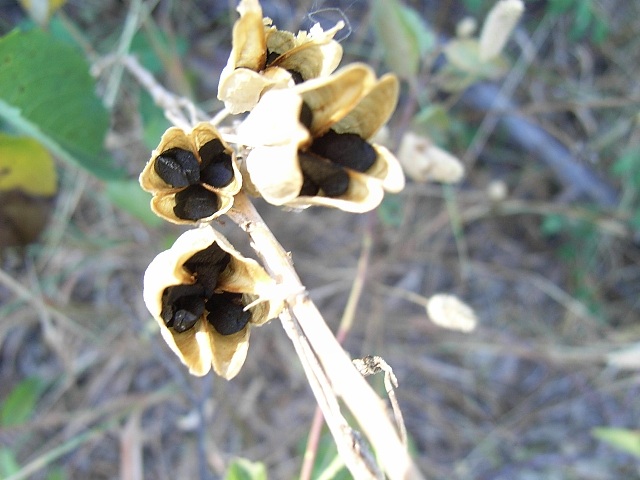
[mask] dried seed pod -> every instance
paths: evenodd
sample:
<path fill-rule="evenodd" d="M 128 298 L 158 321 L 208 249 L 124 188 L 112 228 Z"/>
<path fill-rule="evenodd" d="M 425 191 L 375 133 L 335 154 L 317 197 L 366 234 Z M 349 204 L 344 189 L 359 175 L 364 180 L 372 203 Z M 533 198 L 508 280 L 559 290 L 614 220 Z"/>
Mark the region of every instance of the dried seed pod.
<path fill-rule="evenodd" d="M 387 75 L 378 80 L 368 65 L 354 64 L 326 78 L 311 80 L 287 90 L 272 90 L 265 93 L 260 101 L 238 129 L 239 142 L 250 148 L 245 164 L 250 182 L 258 193 L 269 203 L 299 208 L 315 205 L 329 206 L 351 212 L 361 213 L 375 208 L 381 201 L 385 191 L 397 192 L 404 187 L 404 176 L 397 160 L 386 148 L 368 141 L 390 117 L 398 98 L 398 80 L 393 76 Z M 310 161 L 321 157 L 325 162 Z"/>
<path fill-rule="evenodd" d="M 245 258 L 233 248 L 223 236 L 208 226 L 188 231 L 181 235 L 170 249 L 157 255 L 146 270 L 144 280 L 144 296 L 145 304 L 160 327 L 161 334 L 169 346 L 194 375 L 203 376 L 213 367 L 216 373 L 227 379 L 231 379 L 237 374 L 245 360 L 251 327 L 262 324 L 278 315 L 283 303 L 267 300 L 274 296 L 275 284 L 261 267 L 253 260 Z M 245 311 L 245 306 L 259 299 L 264 299 Z"/>
<path fill-rule="evenodd" d="M 217 97 L 224 102 L 227 110 L 233 114 L 241 113 L 252 109 L 265 91 L 275 88 L 285 88 L 310 79 L 328 75 L 336 69 L 342 57 L 342 48 L 333 38 L 337 31 L 343 27 L 344 23 L 340 22 L 333 28 L 325 32 L 319 25 L 315 25 L 309 32 L 302 31 L 295 35 L 291 32 L 281 31 L 272 26 L 270 18 L 262 18 L 262 11 L 258 0 L 241 0 L 237 9 L 240 15 L 233 28 L 232 50 L 226 66 L 221 73 Z"/>
<path fill-rule="evenodd" d="M 233 196 L 241 189 L 242 179 L 235 160 L 235 152 L 223 141 L 215 128 L 207 123 L 199 123 L 189 134 L 176 127 L 169 128 L 162 137 L 159 145 L 154 151 L 151 158 L 140 175 L 140 184 L 144 190 L 152 193 L 151 208 L 160 217 L 177 224 L 191 224 L 210 221 L 228 211 L 233 203 Z"/>

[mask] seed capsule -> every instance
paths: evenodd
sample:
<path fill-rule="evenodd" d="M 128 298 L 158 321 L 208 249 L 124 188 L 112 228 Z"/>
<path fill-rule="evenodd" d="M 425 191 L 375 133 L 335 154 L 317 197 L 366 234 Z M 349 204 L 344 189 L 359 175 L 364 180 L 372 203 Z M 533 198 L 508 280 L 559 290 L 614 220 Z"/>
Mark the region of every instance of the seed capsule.
<path fill-rule="evenodd" d="M 208 311 L 207 319 L 217 332 L 223 335 L 230 335 L 241 331 L 247 324 L 251 318 L 251 311 L 243 311 L 244 306 L 242 303 L 242 294 L 225 292 L 219 294 L 215 294 L 209 298 L 206 303 L 206 308 Z"/>
<path fill-rule="evenodd" d="M 330 129 L 325 135 L 315 140 L 311 147 L 311 151 L 340 165 L 361 172 L 366 172 L 374 163 L 377 157 L 375 149 L 366 141 L 358 135 L 351 133 L 347 133 L 339 134 Z"/>
<path fill-rule="evenodd" d="M 164 291 L 162 297 L 162 307 L 161 316 L 167 327 L 172 328 L 179 334 L 192 328 L 203 313 L 205 305 L 204 290 L 200 284 L 187 285 L 168 286 Z"/>
<path fill-rule="evenodd" d="M 188 220 L 199 220 L 213 215 L 218 209 L 218 198 L 216 194 L 199 185 L 192 185 L 174 195 L 176 204 L 173 209 L 176 216 L 181 219 Z"/>
<path fill-rule="evenodd" d="M 197 183 L 200 179 L 200 164 L 192 152 L 176 147 L 165 151 L 157 157 L 154 166 L 156 172 L 164 182 L 176 188 L 185 187 Z"/>
<path fill-rule="evenodd" d="M 342 167 L 336 165 L 325 159 L 309 153 L 299 152 L 298 156 L 301 169 L 304 175 L 313 183 L 319 186 L 327 197 L 336 197 L 342 195 L 347 191 L 349 184 L 349 176 Z"/>

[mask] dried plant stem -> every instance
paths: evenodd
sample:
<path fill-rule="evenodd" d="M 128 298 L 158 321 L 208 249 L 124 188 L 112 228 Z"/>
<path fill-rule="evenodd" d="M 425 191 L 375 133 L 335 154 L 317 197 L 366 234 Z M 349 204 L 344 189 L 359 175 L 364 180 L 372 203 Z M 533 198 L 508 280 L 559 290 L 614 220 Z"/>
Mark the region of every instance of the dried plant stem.
<path fill-rule="evenodd" d="M 368 267 L 372 243 L 371 235 L 368 231 L 363 237 L 362 251 L 358 262 L 357 273 L 352 285 L 347 304 L 343 313 L 339 328 L 336 337 L 339 344 L 343 343 L 353 323 L 358 303 L 361 296 L 365 281 L 367 268 Z M 321 410 L 318 406 L 315 411 L 308 437 L 307 445 L 303 460 L 303 464 L 301 469 L 300 480 L 310 480 L 318 448 L 324 418 Z"/>
<path fill-rule="evenodd" d="M 250 235 L 253 247 L 264 262 L 266 268 L 286 292 L 292 292 L 286 299 L 287 308 L 281 319 L 283 326 L 289 335 L 301 359 L 312 388 L 334 437 L 343 460 L 355 478 L 375 478 L 351 434 L 347 436 L 340 426 L 345 422 L 340 413 L 328 408 L 327 401 L 337 402 L 336 396 L 345 403 L 376 452 L 378 460 L 388 477 L 393 480 L 410 480 L 423 478 L 408 454 L 386 412 L 384 404 L 353 365 L 350 358 L 342 348 L 313 303 L 306 294 L 304 287 L 293 267 L 291 259 L 273 235 L 243 192 L 235 197 L 234 207 L 227 213 L 231 219 Z M 320 382 L 330 385 L 332 392 L 316 388 Z"/>

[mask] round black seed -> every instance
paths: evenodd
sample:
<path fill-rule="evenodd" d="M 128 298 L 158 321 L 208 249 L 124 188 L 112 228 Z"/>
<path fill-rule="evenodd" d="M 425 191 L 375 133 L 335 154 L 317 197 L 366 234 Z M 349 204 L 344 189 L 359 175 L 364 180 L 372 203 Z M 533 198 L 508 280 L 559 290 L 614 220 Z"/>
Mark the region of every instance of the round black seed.
<path fill-rule="evenodd" d="M 154 163 L 154 168 L 156 172 L 165 183 L 177 188 L 184 187 L 198 183 L 200 176 L 200 164 L 192 152 L 179 148 L 171 148 L 158 156 Z"/>
<path fill-rule="evenodd" d="M 349 176 L 343 168 L 321 157 L 303 152 L 299 152 L 298 156 L 301 169 L 305 177 L 306 177 L 321 188 L 325 196 L 330 197 L 336 197 L 342 195 L 347 191 L 349 184 Z"/>
<path fill-rule="evenodd" d="M 309 105 L 304 102 L 303 101 L 299 117 L 299 121 L 308 129 L 309 129 L 312 123 L 313 119 L 313 113 Z"/>
<path fill-rule="evenodd" d="M 201 170 L 200 175 L 201 182 L 202 182 L 217 188 L 222 188 L 230 184 L 234 176 L 231 160 L 231 156 L 223 152 L 210 163 Z"/>
<path fill-rule="evenodd" d="M 213 295 L 206 303 L 206 308 L 208 311 L 207 319 L 217 332 L 223 335 L 230 335 L 239 332 L 244 328 L 251 318 L 251 311 L 243 311 L 244 306 L 242 303 L 242 294 L 237 293 L 221 292 L 223 293 Z"/>
<path fill-rule="evenodd" d="M 231 155 L 225 152 L 222 142 L 218 139 L 213 139 L 201 147 L 199 152 L 202 162 L 200 169 L 200 181 L 217 188 L 222 188 L 228 185 L 233 179 L 233 172 Z"/>
<path fill-rule="evenodd" d="M 191 273 L 195 275 L 197 283 L 203 287 L 205 296 L 209 297 L 212 295 L 217 284 L 219 275 L 225 270 L 231 259 L 231 255 L 223 250 L 215 243 L 206 248 L 196 253 L 184 263 L 185 268 Z"/>
<path fill-rule="evenodd" d="M 319 186 L 312 181 L 311 179 L 306 176 L 303 176 L 303 184 L 299 193 L 299 196 L 314 196 L 318 194 L 319 190 Z"/>
<path fill-rule="evenodd" d="M 377 157 L 375 149 L 365 140 L 358 135 L 350 133 L 339 134 L 330 129 L 325 135 L 319 138 L 315 139 L 310 149 L 315 153 L 343 166 L 361 172 L 366 172 L 374 163 Z"/>
<path fill-rule="evenodd" d="M 176 216 L 181 219 L 188 220 L 197 220 L 211 216 L 218 210 L 218 198 L 216 194 L 199 185 L 192 185 L 183 190 L 175 194 L 175 200 L 176 204 L 173 209 Z"/>
<path fill-rule="evenodd" d="M 296 85 L 303 82 L 304 80 L 302 76 L 298 71 L 292 70 L 288 70 L 291 75 L 293 80 Z"/>
<path fill-rule="evenodd" d="M 162 298 L 162 307 L 161 316 L 168 328 L 174 328 L 175 331 L 181 333 L 192 328 L 204 312 L 205 303 L 203 286 L 196 284 L 191 285 L 178 285 L 169 287 L 164 290 Z"/>

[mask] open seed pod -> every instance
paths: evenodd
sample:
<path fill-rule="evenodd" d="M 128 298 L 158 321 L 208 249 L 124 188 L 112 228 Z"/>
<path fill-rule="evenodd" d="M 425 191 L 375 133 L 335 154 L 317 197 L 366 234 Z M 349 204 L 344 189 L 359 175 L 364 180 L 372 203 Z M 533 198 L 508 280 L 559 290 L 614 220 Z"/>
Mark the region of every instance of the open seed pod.
<path fill-rule="evenodd" d="M 269 203 L 299 208 L 315 205 L 328 206 L 359 213 L 371 210 L 381 203 L 385 190 L 397 193 L 404 187 L 404 174 L 395 156 L 384 147 L 367 141 L 387 122 L 396 105 L 399 87 L 395 75 L 386 75 L 377 80 L 372 70 L 364 64 L 354 64 L 328 77 L 311 80 L 290 89 L 268 91 L 238 129 L 239 142 L 250 148 L 245 163 L 251 182 L 260 195 Z"/>
<path fill-rule="evenodd" d="M 249 111 L 255 106 L 264 92 L 273 88 L 284 88 L 314 78 L 328 75 L 336 69 L 342 57 L 342 48 L 333 38 L 336 32 L 344 26 L 342 21 L 326 32 L 317 24 L 308 32 L 302 30 L 296 35 L 290 32 L 277 30 L 271 23 L 270 19 L 262 17 L 262 10 L 258 0 L 241 0 L 237 9 L 240 15 L 233 28 L 232 48 L 228 63 L 221 73 L 217 97 L 224 102 L 227 109 L 233 114 Z"/>
<path fill-rule="evenodd" d="M 261 325 L 278 315 L 283 303 L 267 300 L 274 297 L 275 283 L 256 261 L 244 257 L 231 246 L 226 238 L 209 226 L 187 231 L 181 235 L 170 249 L 159 254 L 151 263 L 145 272 L 143 293 L 145 304 L 159 325 L 163 338 L 193 375 L 202 376 L 209 372 L 211 365 L 216 373 L 226 379 L 231 379 L 238 373 L 246 357 L 251 326 Z M 245 311 L 248 304 L 254 305 Z"/>
<path fill-rule="evenodd" d="M 210 221 L 228 211 L 232 207 L 234 195 L 238 193 L 242 185 L 242 178 L 237 166 L 234 150 L 223 141 L 215 128 L 207 123 L 199 123 L 188 134 L 178 127 L 171 127 L 163 134 L 159 146 L 152 152 L 152 156 L 140 175 L 139 179 L 141 187 L 152 194 L 151 209 L 162 218 L 175 224 L 193 224 Z"/>

